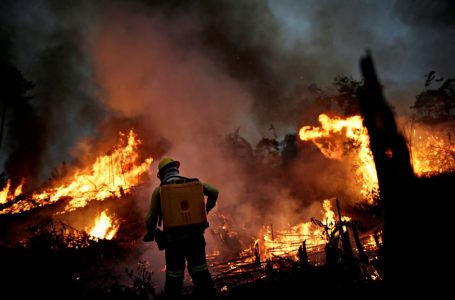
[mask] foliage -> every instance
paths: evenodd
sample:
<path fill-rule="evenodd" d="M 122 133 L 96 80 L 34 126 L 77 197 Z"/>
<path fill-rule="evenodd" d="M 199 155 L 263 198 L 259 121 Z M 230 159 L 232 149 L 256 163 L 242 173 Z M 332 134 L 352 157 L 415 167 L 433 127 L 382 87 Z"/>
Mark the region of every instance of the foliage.
<path fill-rule="evenodd" d="M 152 278 L 153 272 L 149 271 L 150 267 L 149 263 L 141 260 L 137 263 L 136 272 L 135 274 L 132 270 L 126 269 L 126 273 L 132 278 L 133 285 L 132 288 L 136 294 L 146 296 L 150 294 L 151 295 L 155 296 L 155 291 Z"/>
<path fill-rule="evenodd" d="M 333 97 L 333 99 L 338 106 L 343 112 L 344 116 L 349 116 L 358 115 L 360 112 L 357 96 L 356 96 L 358 88 L 362 85 L 363 82 L 354 80 L 352 77 L 345 75 L 339 75 L 334 78 L 333 84 L 336 88 L 339 94 Z"/>
<path fill-rule="evenodd" d="M 440 123 L 452 120 L 455 120 L 455 78 L 446 79 L 445 81 L 443 77 L 436 79 L 435 71 L 431 71 L 426 75 L 425 86 L 426 90 L 420 93 L 416 97 L 414 105 L 410 107 L 416 111 L 417 121 L 430 124 Z M 438 88 L 429 89 L 433 82 L 443 82 Z"/>
<path fill-rule="evenodd" d="M 60 221 L 49 218 L 45 218 L 28 229 L 30 236 L 11 249 L 0 247 L 0 258 L 2 262 L 2 271 L 0 275 L 0 280 L 4 285 L 4 293 L 13 294 L 19 299 L 28 299 L 33 297 L 51 299 L 148 299 L 155 294 L 152 281 L 152 273 L 147 270 L 147 263 L 140 261 L 135 272 L 127 270 L 127 275 L 131 282 L 122 284 L 121 280 L 126 276 L 115 271 L 118 264 L 132 255 L 115 240 L 90 240 L 86 233 L 77 230 Z"/>

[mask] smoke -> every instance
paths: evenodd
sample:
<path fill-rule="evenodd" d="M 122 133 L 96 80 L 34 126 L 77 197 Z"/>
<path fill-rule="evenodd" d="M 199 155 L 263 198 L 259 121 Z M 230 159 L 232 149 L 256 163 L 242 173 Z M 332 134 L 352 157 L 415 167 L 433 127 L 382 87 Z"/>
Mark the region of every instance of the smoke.
<path fill-rule="evenodd" d="M 225 151 L 225 135 L 240 127 L 254 138 L 258 136 L 249 118 L 253 99 L 249 92 L 242 84 L 235 80 L 216 64 L 202 55 L 197 49 L 200 45 L 195 45 L 201 26 L 199 20 L 191 15 L 181 15 L 176 19 L 167 19 L 159 12 L 138 13 L 136 9 L 121 5 L 103 11 L 103 15 L 98 21 L 92 49 L 94 58 L 97 78 L 104 90 L 101 99 L 106 106 L 117 114 L 140 120 L 141 137 L 153 145 L 163 139 L 170 141 L 166 154 L 181 161 L 181 175 L 197 178 L 220 188 L 220 198 L 215 212 L 229 211 L 229 217 L 238 219 L 251 220 L 254 215 L 254 210 L 250 208 L 252 199 L 246 199 L 243 194 L 248 183 L 240 162 L 233 159 Z M 151 253 L 148 244 L 144 249 L 144 256 L 152 256 L 153 267 L 160 269 L 155 263 L 162 261 L 161 253 L 155 251 Z M 138 204 L 144 212 L 148 209 L 149 196 L 147 200 Z M 152 166 L 155 175 L 159 156 Z M 156 186 L 160 183 L 156 179 L 152 184 Z M 256 234 L 252 229 L 249 235 Z"/>
<path fill-rule="evenodd" d="M 23 116 L 24 110 L 18 103 L 12 103 L 11 113 L 6 115 L 4 145 L 1 155 L 6 164 L 6 170 L 10 176 L 17 175 L 16 169 L 25 169 L 23 176 L 27 176 L 28 187 L 33 187 L 48 179 L 53 167 L 62 162 L 72 160 L 69 150 L 81 137 L 95 134 L 97 123 L 103 119 L 104 111 L 95 98 L 97 87 L 93 77 L 90 59 L 86 52 L 92 9 L 91 1 L 68 1 L 64 3 L 57 1 L 22 1 L 7 1 L 3 3 L 1 22 L 8 36 L 4 43 L 4 51 L 8 52 L 10 57 L 9 63 L 19 69 L 26 79 L 32 81 L 36 86 L 28 94 L 33 97 L 27 103 L 34 116 L 29 118 L 25 116 L 17 123 L 17 115 Z M 28 162 L 24 168 L 18 168 L 22 161 Z M 23 140 L 22 144 L 17 145 L 18 140 Z"/>
<path fill-rule="evenodd" d="M 401 112 L 405 112 L 422 86 L 423 75 L 433 68 L 443 76 L 449 76 L 453 66 L 451 37 L 455 33 L 450 16 L 450 2 L 427 3 L 423 1 L 390 1 L 374 3 L 358 1 L 347 1 L 335 8 L 332 1 L 305 2 L 297 1 L 246 1 L 239 3 L 228 1 L 96 1 L 20 1 L 2 1 L 2 58 L 13 64 L 34 84 L 32 105 L 39 119 L 44 119 L 40 131 L 33 134 L 38 137 L 31 147 L 39 153 L 28 165 L 32 172 L 42 179 L 49 175 L 53 166 L 65 160 L 73 160 L 69 150 L 82 137 L 103 136 L 100 124 L 110 124 L 112 119 L 120 118 L 120 123 L 139 123 L 135 112 L 143 108 L 143 100 L 131 95 L 129 90 L 110 92 L 110 86 L 101 86 L 95 75 L 102 76 L 103 70 L 96 70 L 93 54 L 105 59 L 125 61 L 118 63 L 129 73 L 129 82 L 135 82 L 137 90 L 143 84 L 158 97 L 165 99 L 177 99 L 182 112 L 188 106 L 205 105 L 205 100 L 183 102 L 172 94 L 178 92 L 196 95 L 201 88 L 194 83 L 200 77 L 199 85 L 207 84 L 207 78 L 211 79 L 212 93 L 200 95 L 200 99 L 210 98 L 211 112 L 223 118 L 224 100 L 217 102 L 220 92 L 216 83 L 227 78 L 226 85 L 233 85 L 230 90 L 243 90 L 240 94 L 224 92 L 225 96 L 242 103 L 242 98 L 250 98 L 241 105 L 250 106 L 234 119 L 221 119 L 232 127 L 241 126 L 242 134 L 252 140 L 269 135 L 268 126 L 273 123 L 279 136 L 296 130 L 307 113 L 305 103 L 313 96 L 306 88 L 314 82 L 326 89 L 337 74 L 348 74 L 358 78 L 358 59 L 368 47 L 372 51 L 391 103 Z M 135 64 L 141 63 L 139 59 L 127 64 L 136 55 L 126 52 L 125 46 L 148 49 L 153 48 L 155 60 L 145 62 L 161 72 L 159 80 L 151 80 L 149 73 L 135 73 Z M 181 60 L 198 68 L 201 74 L 194 76 L 192 82 L 183 81 L 173 84 L 179 89 L 160 90 L 160 79 L 176 80 L 185 77 L 178 64 Z M 94 54 L 92 42 L 98 43 L 94 37 L 103 25 L 109 32 L 108 18 L 113 32 L 101 38 L 104 44 L 114 44 L 112 49 L 100 49 Z M 123 31 L 124 36 L 133 31 L 128 40 L 129 45 L 121 45 L 112 40 L 112 36 Z M 156 34 L 164 34 L 174 44 L 166 46 L 151 42 Z M 158 117 L 145 119 L 157 123 L 168 117 L 170 111 L 163 111 Z M 2 153 L 2 161 L 7 161 L 14 150 L 6 145 Z M 165 151 L 171 138 L 163 138 L 159 143 Z M 175 65 L 167 70 L 161 60 L 168 62 L 171 58 Z M 118 78 L 102 84 L 125 85 Z M 18 137 L 11 131 L 4 139 L 11 141 Z M 123 9 L 129 13 L 127 17 L 114 11 Z M 109 112 L 103 106 L 106 102 L 109 97 Z M 131 29 L 127 23 L 137 17 Z M 171 111 L 175 118 L 180 118 L 179 112 Z M 127 108 L 117 108 L 128 100 Z M 201 116 L 193 122 L 202 122 Z M 25 121 L 23 127 L 31 127 Z M 159 108 L 166 110 L 170 105 Z M 111 125 L 103 125 L 103 130 Z"/>
<path fill-rule="evenodd" d="M 397 1 L 392 0 L 378 2 L 348 1 L 335 5 L 333 1 L 268 1 L 281 26 L 284 39 L 283 45 L 299 53 L 300 60 L 313 62 L 309 66 L 316 70 L 314 79 L 317 84 L 326 84 L 337 74 L 347 74 L 359 79 L 358 59 L 367 48 L 371 50 L 389 102 L 402 114 L 409 113 L 409 107 L 414 101 L 414 96 L 422 90 L 425 74 L 432 70 L 436 70 L 444 76 L 453 76 L 454 63 L 451 58 L 454 48 L 452 41 L 455 31 L 452 15 L 453 7 L 452 1 L 439 1 L 435 4 L 424 1 Z"/>

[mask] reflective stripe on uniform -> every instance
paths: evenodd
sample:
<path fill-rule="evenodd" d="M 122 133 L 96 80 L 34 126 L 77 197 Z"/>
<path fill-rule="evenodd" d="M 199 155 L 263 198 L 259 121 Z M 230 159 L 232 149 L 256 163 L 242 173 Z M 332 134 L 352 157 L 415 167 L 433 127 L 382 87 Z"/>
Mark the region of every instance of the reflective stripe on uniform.
<path fill-rule="evenodd" d="M 205 263 L 201 265 L 196 265 L 191 267 L 190 270 L 192 272 L 201 272 L 207 270 L 208 270 L 208 266 L 207 263 Z"/>
<path fill-rule="evenodd" d="M 184 275 L 184 271 L 178 271 L 166 270 L 166 275 L 170 277 L 177 277 L 175 278 L 183 277 Z"/>

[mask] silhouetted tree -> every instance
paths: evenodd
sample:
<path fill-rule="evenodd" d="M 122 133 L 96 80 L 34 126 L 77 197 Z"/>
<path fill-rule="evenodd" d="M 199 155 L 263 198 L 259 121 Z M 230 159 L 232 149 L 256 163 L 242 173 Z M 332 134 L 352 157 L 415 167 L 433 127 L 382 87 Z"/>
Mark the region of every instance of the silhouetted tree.
<path fill-rule="evenodd" d="M 339 94 L 333 98 L 339 107 L 343 111 L 344 115 L 349 116 L 360 114 L 358 100 L 356 95 L 357 89 L 361 86 L 362 82 L 354 80 L 352 77 L 344 75 L 339 75 L 334 78 L 333 84 L 336 88 Z"/>
<path fill-rule="evenodd" d="M 443 77 L 436 79 L 435 71 L 430 71 L 425 77 L 425 86 L 426 90 L 417 95 L 415 103 L 410 107 L 416 111 L 417 121 L 431 124 L 444 122 L 455 119 L 455 79 L 451 78 L 444 81 Z M 443 82 L 437 89 L 429 89 L 433 82 Z"/>
<path fill-rule="evenodd" d="M 45 128 L 44 116 L 39 115 L 38 111 L 32 102 L 32 98 L 28 93 L 32 90 L 35 85 L 24 78 L 20 71 L 9 64 L 0 64 L 0 71 L 0 106 L 2 117 L 0 128 L 0 137 L 2 140 L 1 150 L 8 156 L 5 163 L 5 170 L 12 181 L 12 186 L 18 184 L 23 177 L 27 178 L 30 187 L 34 184 L 33 180 L 38 180 L 37 176 L 43 149 L 41 145 L 46 142 L 43 139 Z"/>

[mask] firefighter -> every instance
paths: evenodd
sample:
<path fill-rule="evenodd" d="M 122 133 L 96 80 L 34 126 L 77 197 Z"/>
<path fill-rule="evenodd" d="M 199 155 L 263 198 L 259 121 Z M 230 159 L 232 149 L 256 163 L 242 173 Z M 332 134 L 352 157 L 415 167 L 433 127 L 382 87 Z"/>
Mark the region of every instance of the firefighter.
<path fill-rule="evenodd" d="M 160 250 L 165 249 L 166 277 L 164 292 L 166 296 L 172 299 L 180 297 L 182 293 L 185 265 L 185 259 L 194 285 L 194 293 L 199 299 L 212 297 L 215 293 L 214 285 L 208 267 L 206 259 L 204 232 L 208 226 L 207 213 L 215 207 L 218 196 L 218 190 L 209 184 L 201 182 L 196 178 L 188 178 L 179 175 L 180 162 L 167 157 L 160 161 L 157 175 L 161 183 L 153 192 L 149 210 L 146 219 L 146 233 L 143 239 L 144 243 L 155 240 Z M 163 232 L 158 228 L 162 223 Z"/>

